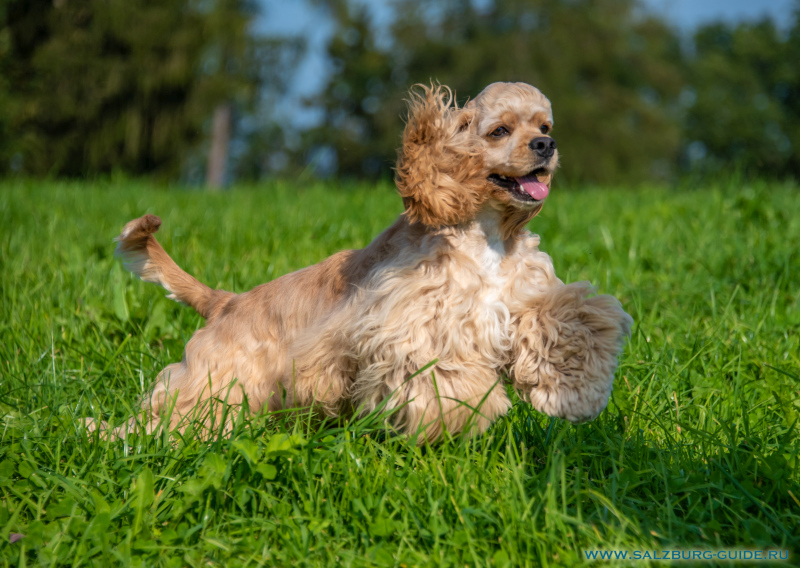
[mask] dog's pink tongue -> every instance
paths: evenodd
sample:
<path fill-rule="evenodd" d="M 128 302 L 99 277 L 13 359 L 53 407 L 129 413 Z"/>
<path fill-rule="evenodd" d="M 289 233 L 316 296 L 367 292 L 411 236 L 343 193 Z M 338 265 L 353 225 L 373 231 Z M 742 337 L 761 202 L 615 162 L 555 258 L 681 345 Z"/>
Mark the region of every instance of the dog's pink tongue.
<path fill-rule="evenodd" d="M 548 196 L 549 189 L 547 185 L 538 181 L 537 177 L 530 175 L 532 176 L 519 177 L 515 178 L 525 192 L 529 194 L 534 200 L 541 200 Z"/>

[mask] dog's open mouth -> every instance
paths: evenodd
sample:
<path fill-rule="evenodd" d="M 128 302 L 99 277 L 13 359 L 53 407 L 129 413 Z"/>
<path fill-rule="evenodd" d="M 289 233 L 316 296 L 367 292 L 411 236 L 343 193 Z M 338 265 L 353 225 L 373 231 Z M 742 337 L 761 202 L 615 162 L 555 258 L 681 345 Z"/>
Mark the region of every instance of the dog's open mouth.
<path fill-rule="evenodd" d="M 522 201 L 540 201 L 546 198 L 549 192 L 549 185 L 553 175 L 544 168 L 537 168 L 525 176 L 519 177 L 514 177 L 495 174 L 488 175 L 489 180 L 506 190 L 514 197 Z"/>

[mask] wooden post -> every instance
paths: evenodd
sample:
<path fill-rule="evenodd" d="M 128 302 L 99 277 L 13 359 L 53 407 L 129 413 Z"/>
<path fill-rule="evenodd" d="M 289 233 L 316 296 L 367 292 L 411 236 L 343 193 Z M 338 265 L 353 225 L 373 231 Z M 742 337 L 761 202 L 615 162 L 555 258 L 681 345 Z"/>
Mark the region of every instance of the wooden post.
<path fill-rule="evenodd" d="M 217 106 L 214 112 L 212 130 L 212 137 L 211 146 L 209 152 L 207 168 L 207 187 L 213 190 L 218 190 L 224 185 L 226 169 L 227 169 L 228 150 L 230 138 L 231 124 L 231 106 L 226 102 Z"/>

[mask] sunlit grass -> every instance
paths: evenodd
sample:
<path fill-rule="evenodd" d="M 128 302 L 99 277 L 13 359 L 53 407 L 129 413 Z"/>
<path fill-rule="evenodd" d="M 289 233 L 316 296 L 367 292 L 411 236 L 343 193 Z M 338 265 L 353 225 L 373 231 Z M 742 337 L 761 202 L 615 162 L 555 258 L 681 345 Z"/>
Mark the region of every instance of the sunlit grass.
<path fill-rule="evenodd" d="M 159 240 L 183 268 L 213 286 L 240 291 L 322 259 L 340 249 L 364 246 L 402 210 L 391 188 L 270 185 L 217 194 L 148 188 L 142 183 L 75 184 L 6 182 L 0 186 L 0 560 L 5 566 L 38 565 L 256 566 L 261 565 L 560 566 L 584 562 L 584 551 L 594 549 L 650 550 L 735 547 L 797 549 L 800 544 L 800 438 L 800 200 L 797 186 L 734 182 L 698 189 L 554 191 L 541 216 L 532 223 L 563 281 L 588 280 L 619 298 L 637 322 L 620 366 L 610 407 L 596 421 L 578 426 L 543 416 L 520 402 L 483 437 L 420 448 L 385 431 L 379 417 L 332 425 L 289 415 L 241 417 L 233 433 L 202 442 L 195 436 L 132 436 L 125 442 L 89 438 L 77 425 L 84 416 L 121 420 L 130 415 L 160 369 L 181 357 L 183 345 L 203 321 L 190 310 L 166 300 L 162 290 L 131 278 L 112 257 L 112 239 L 127 220 L 152 211 L 163 218 Z M 10 545 L 10 535 L 26 535 Z"/>

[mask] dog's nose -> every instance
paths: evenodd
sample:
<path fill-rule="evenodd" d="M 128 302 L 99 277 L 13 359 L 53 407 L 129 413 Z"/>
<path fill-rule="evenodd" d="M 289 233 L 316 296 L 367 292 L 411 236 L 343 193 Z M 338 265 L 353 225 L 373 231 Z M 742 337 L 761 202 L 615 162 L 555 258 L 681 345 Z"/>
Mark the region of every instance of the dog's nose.
<path fill-rule="evenodd" d="M 544 136 L 535 138 L 529 143 L 529 147 L 538 154 L 541 158 L 549 159 L 554 153 L 557 146 L 555 140 L 549 137 Z"/>

